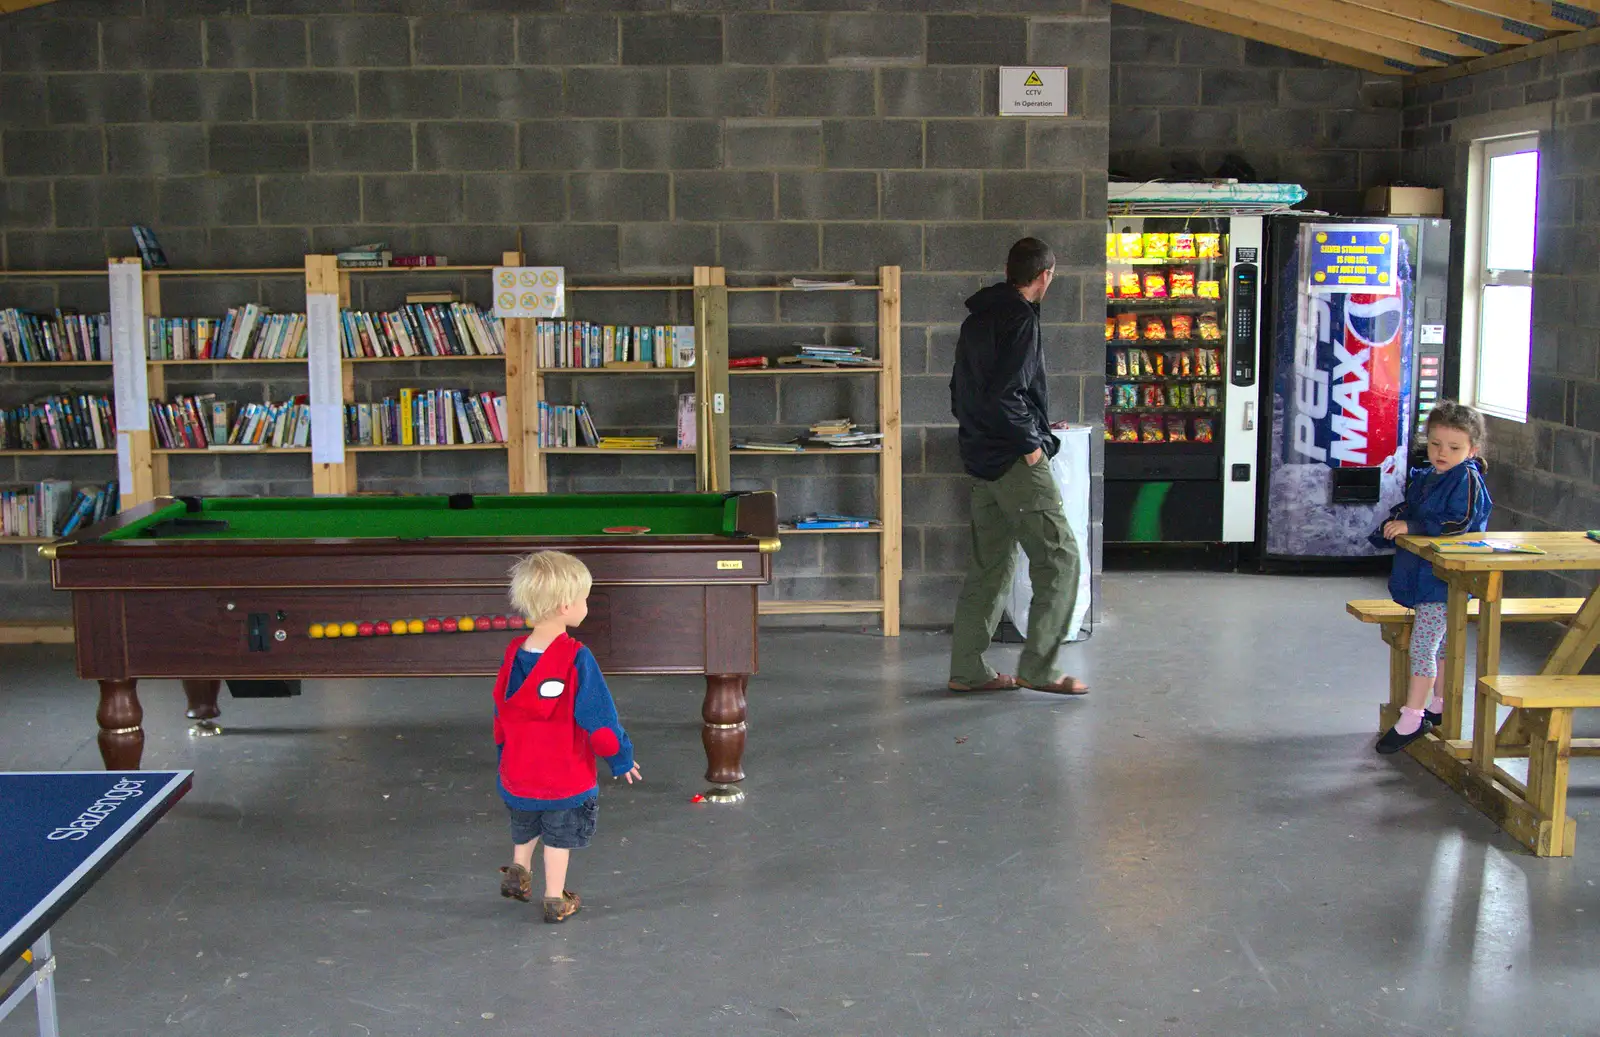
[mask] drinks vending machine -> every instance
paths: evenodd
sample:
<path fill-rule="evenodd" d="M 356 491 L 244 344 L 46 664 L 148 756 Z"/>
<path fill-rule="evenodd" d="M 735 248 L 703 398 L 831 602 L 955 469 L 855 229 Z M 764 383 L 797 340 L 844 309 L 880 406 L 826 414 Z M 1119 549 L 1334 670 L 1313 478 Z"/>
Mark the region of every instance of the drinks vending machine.
<path fill-rule="evenodd" d="M 1443 391 L 1450 224 L 1442 219 L 1379 217 L 1357 219 L 1309 216 L 1272 216 L 1265 224 L 1267 270 L 1263 288 L 1263 359 L 1258 554 L 1263 566 L 1373 557 L 1381 554 L 1366 539 L 1403 497 L 1413 444 Z"/>

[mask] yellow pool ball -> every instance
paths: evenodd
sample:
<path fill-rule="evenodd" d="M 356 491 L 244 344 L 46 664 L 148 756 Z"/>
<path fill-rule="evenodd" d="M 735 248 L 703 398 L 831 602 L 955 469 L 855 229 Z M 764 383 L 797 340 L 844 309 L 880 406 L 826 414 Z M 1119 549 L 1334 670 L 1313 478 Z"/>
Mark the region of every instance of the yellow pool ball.
<path fill-rule="evenodd" d="M 472 632 L 475 628 L 475 622 L 472 617 L 464 616 L 458 620 L 458 630 L 461 632 Z"/>
<path fill-rule="evenodd" d="M 402 619 L 396 619 L 391 622 L 391 634 L 396 636 L 408 634 L 408 624 L 406 620 Z"/>
<path fill-rule="evenodd" d="M 323 638 L 338 638 L 340 635 L 340 624 L 331 622 L 323 625 Z"/>
<path fill-rule="evenodd" d="M 408 634 L 420 634 L 424 632 L 425 627 L 423 619 L 409 619 L 406 624 Z"/>
<path fill-rule="evenodd" d="M 358 633 L 358 624 L 352 621 L 349 621 L 342 624 L 340 630 L 341 637 L 355 637 Z"/>
<path fill-rule="evenodd" d="M 324 626 L 320 623 L 313 623 L 308 630 L 308 636 L 313 639 L 321 639 L 324 635 Z"/>

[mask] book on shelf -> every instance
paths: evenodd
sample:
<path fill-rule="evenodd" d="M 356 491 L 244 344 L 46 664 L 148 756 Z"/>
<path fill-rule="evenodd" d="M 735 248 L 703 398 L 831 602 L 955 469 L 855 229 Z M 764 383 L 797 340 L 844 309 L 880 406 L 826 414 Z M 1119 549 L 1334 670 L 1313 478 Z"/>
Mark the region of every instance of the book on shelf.
<path fill-rule="evenodd" d="M 677 420 L 677 448 L 682 449 L 695 449 L 697 445 L 697 393 L 687 393 L 678 395 Z"/>
<path fill-rule="evenodd" d="M 95 489 L 79 489 L 69 506 L 67 516 L 56 536 L 66 536 L 82 526 L 91 525 L 117 513 L 120 507 L 120 494 L 118 481 L 113 480 Z"/>
<path fill-rule="evenodd" d="M 598 447 L 601 440 L 586 404 L 581 402 L 576 405 L 559 405 L 539 401 L 539 421 L 538 445 L 542 448 Z"/>
<path fill-rule="evenodd" d="M 505 355 L 504 323 L 489 312 L 469 303 L 414 303 L 390 312 L 341 310 L 341 354 L 353 358 L 389 358 Z"/>
<path fill-rule="evenodd" d="M 207 445 L 237 447 L 278 448 L 309 447 L 311 414 L 308 395 L 299 395 L 280 403 L 248 403 L 240 407 L 225 442 Z"/>
<path fill-rule="evenodd" d="M 85 394 L 59 393 L 4 411 L 0 427 L 0 450 L 86 450 L 111 448 L 115 442 L 115 426 L 111 402 L 109 397 Z"/>
<path fill-rule="evenodd" d="M 403 255 L 393 256 L 390 261 L 391 266 L 409 268 L 423 268 L 444 267 L 449 265 L 447 256 L 427 254 L 425 255 Z"/>
<path fill-rule="evenodd" d="M 823 279 L 792 277 L 790 283 L 791 287 L 803 290 L 823 290 L 853 287 L 857 284 L 853 278 L 833 279 Z"/>
<path fill-rule="evenodd" d="M 71 512 L 69 506 L 74 496 L 70 480 L 48 479 L 32 484 L 0 488 L 0 537 L 54 537 Z"/>
<path fill-rule="evenodd" d="M 874 446 L 883 438 L 883 434 L 860 428 L 846 418 L 836 418 L 816 422 L 810 426 L 807 440 L 809 444 L 828 447 L 851 447 Z"/>
<path fill-rule="evenodd" d="M 1439 553 L 1460 554 L 1479 554 L 1512 553 L 1536 555 L 1547 554 L 1545 550 L 1535 545 L 1500 539 L 1448 539 L 1435 542 L 1435 548 Z"/>
<path fill-rule="evenodd" d="M 866 355 L 861 347 L 834 347 L 817 344 L 796 343 L 797 353 L 779 358 L 779 364 L 789 366 L 795 365 L 813 367 L 858 367 L 877 366 L 878 362 L 875 358 Z"/>
<path fill-rule="evenodd" d="M 348 246 L 335 252 L 336 265 L 340 268 L 375 268 L 388 266 L 393 257 L 387 242 L 373 242 Z"/>
<path fill-rule="evenodd" d="M 144 269 L 163 269 L 168 267 L 168 261 L 154 232 L 148 227 L 141 225 L 133 225 L 131 229 Z"/>
<path fill-rule="evenodd" d="M 652 325 L 643 326 L 605 325 L 587 321 L 540 319 L 535 324 L 535 358 L 540 368 L 599 368 L 615 366 L 636 366 L 648 368 L 689 369 L 694 367 L 696 351 L 694 326 Z"/>
<path fill-rule="evenodd" d="M 879 524 L 877 519 L 826 512 L 817 512 L 799 518 L 793 523 L 794 529 L 861 529 L 876 528 Z"/>
<path fill-rule="evenodd" d="M 506 415 L 504 394 L 492 391 L 474 392 L 457 389 L 423 389 L 402 388 L 396 397 L 370 403 L 346 404 L 345 409 L 345 436 L 347 444 L 355 446 L 442 446 L 505 443 Z"/>
<path fill-rule="evenodd" d="M 769 358 L 762 356 L 748 356 L 744 357 L 732 357 L 727 361 L 729 369 L 764 369 L 770 366 Z"/>
<path fill-rule="evenodd" d="M 652 436 L 600 436 L 597 445 L 598 449 L 631 450 L 655 450 L 662 448 L 662 441 L 660 437 Z"/>
<path fill-rule="evenodd" d="M 146 357 L 151 360 L 194 360 L 297 359 L 306 357 L 306 319 L 304 314 L 277 314 L 254 303 L 230 309 L 223 318 L 180 318 L 146 317 Z"/>
<path fill-rule="evenodd" d="M 55 310 L 52 316 L 31 313 L 12 308 L 0 311 L 0 363 L 84 361 L 110 362 L 111 358 L 110 317 L 108 313 L 85 315 Z"/>
<path fill-rule="evenodd" d="M 735 449 L 750 451 L 785 453 L 793 453 L 800 452 L 804 449 L 803 445 L 797 442 L 760 439 L 740 439 L 732 443 Z"/>

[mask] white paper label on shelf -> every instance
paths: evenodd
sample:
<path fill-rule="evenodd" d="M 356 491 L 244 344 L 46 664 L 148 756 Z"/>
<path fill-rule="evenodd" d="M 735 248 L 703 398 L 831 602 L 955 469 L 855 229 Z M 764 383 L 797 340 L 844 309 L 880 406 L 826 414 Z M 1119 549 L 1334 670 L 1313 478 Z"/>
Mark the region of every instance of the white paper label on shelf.
<path fill-rule="evenodd" d="M 1000 67 L 999 72 L 999 116 L 1064 116 L 1068 115 L 1067 92 L 1067 67 L 1022 66 L 1018 67 Z"/>
<path fill-rule="evenodd" d="M 1441 324 L 1422 324 L 1421 329 L 1421 344 L 1428 345 L 1443 345 L 1445 341 L 1445 326 Z"/>
<path fill-rule="evenodd" d="M 501 318 L 560 318 L 565 316 L 564 301 L 564 267 L 501 267 L 494 268 L 494 316 Z"/>
<path fill-rule="evenodd" d="M 343 407 L 343 389 L 339 343 L 339 300 L 337 295 L 329 293 L 307 294 L 307 344 L 309 405 L 311 420 L 311 447 L 313 463 L 344 464 Z"/>
<path fill-rule="evenodd" d="M 148 389 L 144 334 L 145 315 L 142 293 L 142 268 L 139 263 L 114 262 L 108 263 L 115 409 L 118 429 L 128 431 L 141 431 L 149 428 Z"/>
<path fill-rule="evenodd" d="M 119 484 L 119 495 L 125 499 L 134 492 L 134 483 L 131 456 L 131 438 L 129 432 L 119 431 L 116 437 L 116 449 L 118 462 Z"/>

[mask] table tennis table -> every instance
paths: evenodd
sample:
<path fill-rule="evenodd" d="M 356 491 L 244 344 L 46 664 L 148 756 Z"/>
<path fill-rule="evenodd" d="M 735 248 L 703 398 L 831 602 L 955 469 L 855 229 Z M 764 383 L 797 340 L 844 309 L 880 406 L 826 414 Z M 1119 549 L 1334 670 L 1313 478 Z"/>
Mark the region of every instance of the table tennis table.
<path fill-rule="evenodd" d="M 0 1021 L 10 1015 L 31 993 L 35 995 L 40 1037 L 59 1036 L 54 985 L 56 965 L 49 930 L 166 811 L 191 788 L 192 771 L 0 772 L 0 902 Z"/>

